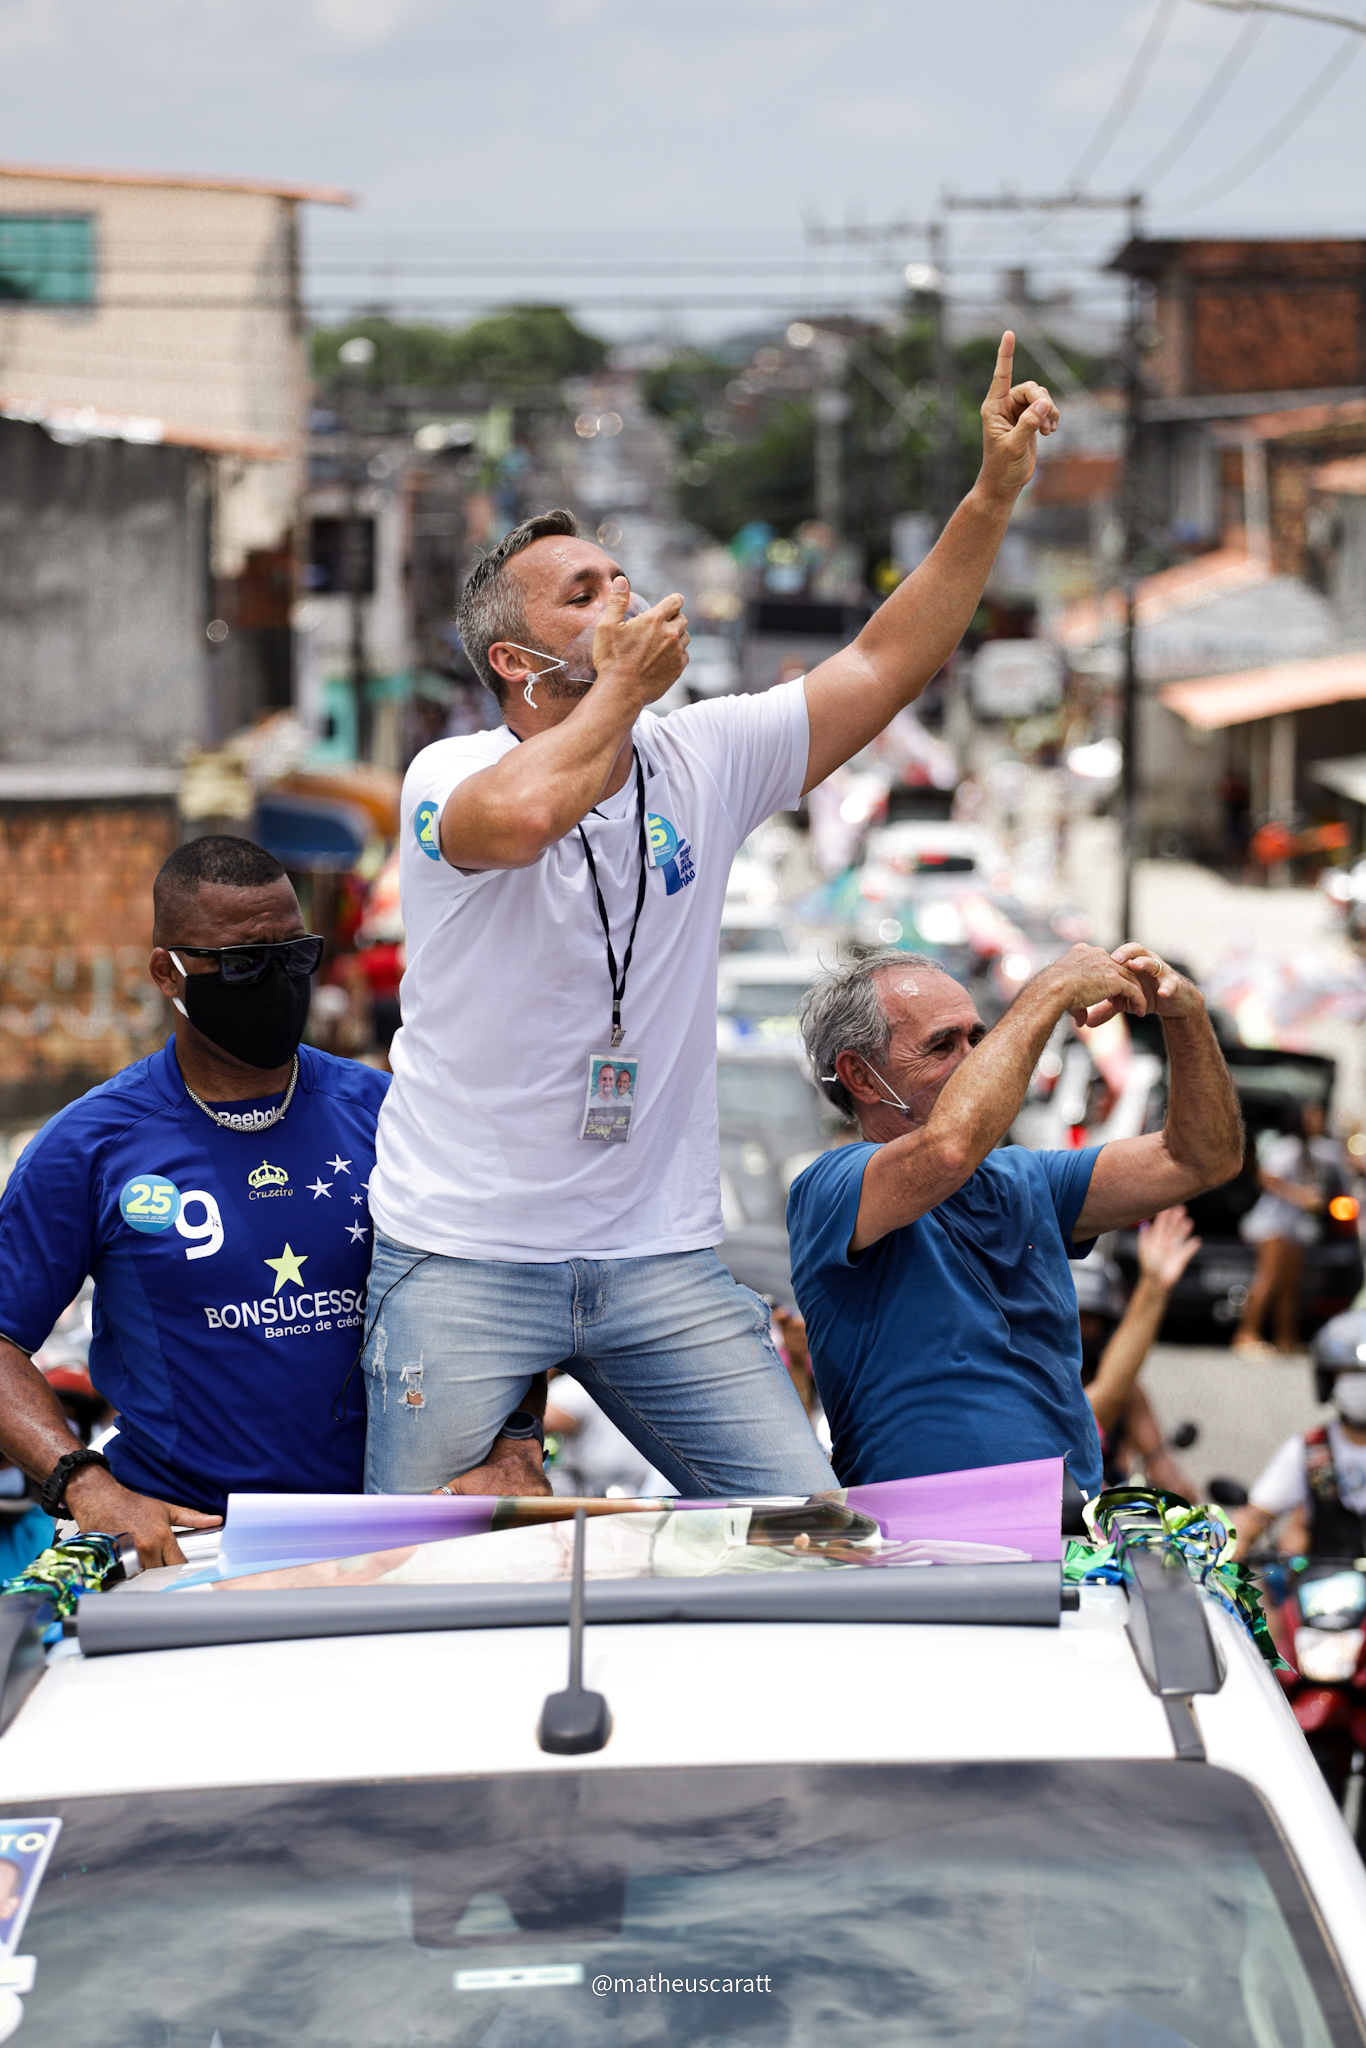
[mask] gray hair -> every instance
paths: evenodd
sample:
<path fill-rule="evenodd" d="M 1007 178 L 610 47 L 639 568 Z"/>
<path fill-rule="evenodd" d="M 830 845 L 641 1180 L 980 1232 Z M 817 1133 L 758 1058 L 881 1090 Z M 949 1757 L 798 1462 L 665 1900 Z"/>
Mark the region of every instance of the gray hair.
<path fill-rule="evenodd" d="M 507 686 L 488 661 L 489 648 L 501 640 L 529 639 L 522 590 L 516 577 L 506 572 L 511 558 L 542 537 L 578 537 L 579 525 L 574 513 L 562 508 L 538 514 L 522 522 L 477 562 L 465 585 L 457 608 L 456 623 L 465 651 L 477 673 L 501 705 L 505 700 Z"/>
<path fill-rule="evenodd" d="M 873 1063 L 882 1063 L 888 1053 L 890 1033 L 875 978 L 887 969 L 917 969 L 944 972 L 935 962 L 920 954 L 896 949 L 888 949 L 869 953 L 826 973 L 807 991 L 800 1008 L 801 1029 L 812 1070 L 826 1098 L 847 1117 L 856 1117 L 856 1105 L 834 1069 L 840 1052 L 848 1050 Z"/>

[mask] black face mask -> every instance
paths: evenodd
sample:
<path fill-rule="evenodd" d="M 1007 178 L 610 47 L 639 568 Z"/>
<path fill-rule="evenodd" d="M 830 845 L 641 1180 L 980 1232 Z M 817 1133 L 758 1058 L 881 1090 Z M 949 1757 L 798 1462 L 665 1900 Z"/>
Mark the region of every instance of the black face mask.
<path fill-rule="evenodd" d="M 282 1067 L 297 1052 L 308 1016 L 311 996 L 311 979 L 289 975 L 280 961 L 276 959 L 258 982 L 226 984 L 219 972 L 186 975 L 181 1007 L 189 1022 L 214 1045 L 246 1065 L 266 1070 Z"/>

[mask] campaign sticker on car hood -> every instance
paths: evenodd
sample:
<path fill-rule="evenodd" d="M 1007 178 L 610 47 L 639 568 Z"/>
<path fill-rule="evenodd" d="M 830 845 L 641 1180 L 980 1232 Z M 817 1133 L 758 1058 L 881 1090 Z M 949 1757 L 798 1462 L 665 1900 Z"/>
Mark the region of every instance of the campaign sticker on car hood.
<path fill-rule="evenodd" d="M 0 1818 L 0 1974 L 6 1960 L 14 1955 L 62 1823 L 61 1818 Z"/>

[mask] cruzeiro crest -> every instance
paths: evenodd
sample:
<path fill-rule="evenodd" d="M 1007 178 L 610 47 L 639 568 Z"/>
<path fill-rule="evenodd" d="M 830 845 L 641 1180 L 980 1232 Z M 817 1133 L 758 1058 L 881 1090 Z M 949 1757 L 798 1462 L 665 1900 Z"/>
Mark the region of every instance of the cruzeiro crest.
<path fill-rule="evenodd" d="M 672 822 L 657 814 L 649 814 L 647 818 L 647 833 L 652 864 L 664 872 L 666 884 L 666 895 L 672 896 L 695 880 L 696 871 L 688 842 L 680 843 L 677 832 Z"/>

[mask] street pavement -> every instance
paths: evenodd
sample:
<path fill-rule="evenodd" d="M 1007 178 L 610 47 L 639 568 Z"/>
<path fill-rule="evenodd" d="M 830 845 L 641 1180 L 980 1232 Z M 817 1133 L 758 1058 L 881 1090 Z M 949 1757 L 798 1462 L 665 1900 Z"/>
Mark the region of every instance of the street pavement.
<path fill-rule="evenodd" d="M 1169 1434 L 1186 1420 L 1198 1424 L 1200 1439 L 1191 1449 L 1174 1455 L 1203 1495 L 1212 1476 L 1232 1477 L 1249 1488 L 1272 1454 L 1291 1434 L 1305 1430 L 1331 1411 L 1318 1409 L 1307 1351 L 1265 1365 L 1237 1358 L 1224 1347 L 1155 1345 L 1143 1370 L 1143 1382 L 1161 1426 Z"/>

